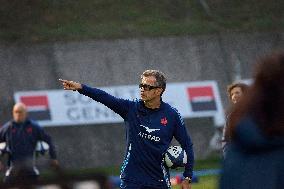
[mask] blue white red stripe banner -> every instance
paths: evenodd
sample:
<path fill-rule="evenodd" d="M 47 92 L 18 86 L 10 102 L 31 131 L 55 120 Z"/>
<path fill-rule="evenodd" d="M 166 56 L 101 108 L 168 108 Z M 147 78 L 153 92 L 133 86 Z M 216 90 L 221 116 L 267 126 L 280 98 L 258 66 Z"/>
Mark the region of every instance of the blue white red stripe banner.
<path fill-rule="evenodd" d="M 92 99 L 73 91 L 55 90 L 47 90 L 45 91 L 34 91 L 16 92 L 14 95 L 16 102 L 22 102 L 27 105 L 30 117 L 38 121 L 42 126 L 56 126 L 73 125 L 111 123 L 123 122 L 121 117 L 105 106 L 92 100 Z M 221 125 L 225 123 L 224 114 L 217 84 L 215 81 L 204 81 L 200 82 L 169 83 L 165 92 L 163 95 L 163 101 L 167 102 L 177 109 L 183 118 L 208 117 L 213 117 L 216 125 Z M 129 85 L 127 86 L 118 86 L 100 87 L 100 88 L 117 97 L 128 99 L 140 98 L 140 91 L 138 85 Z"/>

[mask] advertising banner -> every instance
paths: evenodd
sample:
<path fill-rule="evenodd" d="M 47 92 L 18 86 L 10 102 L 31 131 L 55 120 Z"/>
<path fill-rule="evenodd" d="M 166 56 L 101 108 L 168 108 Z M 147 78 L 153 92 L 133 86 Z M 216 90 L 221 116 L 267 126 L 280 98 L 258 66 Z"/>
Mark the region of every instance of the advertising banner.
<path fill-rule="evenodd" d="M 14 97 L 16 102 L 23 102 L 27 106 L 30 118 L 36 120 L 43 126 L 56 126 L 94 124 L 113 123 L 123 122 L 122 118 L 104 105 L 93 100 L 77 92 L 61 90 L 47 90 L 45 91 L 33 91 L 15 92 Z M 224 124 L 224 113 L 216 81 L 203 81 L 201 82 L 167 83 L 167 88 L 163 96 L 163 100 L 177 109 L 184 118 L 205 117 L 213 117 L 216 125 L 220 125 Z M 133 100 L 133 99 L 140 98 L 140 91 L 137 85 L 129 85 L 125 86 L 120 86 L 98 87 L 116 97 Z"/>

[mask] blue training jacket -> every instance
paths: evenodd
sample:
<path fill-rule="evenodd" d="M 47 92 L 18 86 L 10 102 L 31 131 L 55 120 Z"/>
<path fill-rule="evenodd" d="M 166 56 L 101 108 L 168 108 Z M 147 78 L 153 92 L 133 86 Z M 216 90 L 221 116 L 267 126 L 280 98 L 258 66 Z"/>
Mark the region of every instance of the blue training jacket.
<path fill-rule="evenodd" d="M 235 138 L 228 144 L 228 148 L 226 153 L 226 157 L 223 162 L 222 172 L 220 182 L 220 189 L 284 189 L 284 163 L 283 159 L 284 155 L 284 136 L 270 136 L 266 135 L 258 124 L 258 120 L 249 115 L 247 115 L 240 120 L 235 129 Z M 270 125 L 265 125 L 265 127 L 273 127 Z"/>
<path fill-rule="evenodd" d="M 105 105 L 121 116 L 124 119 L 126 127 L 126 136 L 127 146 L 125 158 L 121 170 L 121 179 L 147 186 L 162 187 L 170 187 L 169 175 L 168 171 L 163 162 L 163 156 L 172 141 L 173 137 L 175 137 L 187 154 L 188 159 L 183 176 L 187 177 L 192 177 L 192 170 L 194 161 L 194 157 L 191 140 L 187 133 L 185 125 L 180 115 L 176 110 L 168 104 L 162 101 L 159 109 L 150 109 L 145 107 L 143 101 L 139 100 L 133 100 L 133 101 L 117 98 L 99 89 L 82 85 L 82 89 L 79 92 Z"/>
<path fill-rule="evenodd" d="M 45 141 L 49 146 L 49 154 L 52 159 L 56 159 L 56 154 L 54 146 L 51 139 L 38 124 L 31 120 L 27 119 L 25 122 L 20 124 L 13 121 L 8 122 L 0 128 L 0 142 L 5 142 L 8 148 L 9 154 L 9 160 L 8 165 L 16 163 L 22 163 L 26 161 L 30 162 L 34 157 L 35 148 L 38 141 Z"/>

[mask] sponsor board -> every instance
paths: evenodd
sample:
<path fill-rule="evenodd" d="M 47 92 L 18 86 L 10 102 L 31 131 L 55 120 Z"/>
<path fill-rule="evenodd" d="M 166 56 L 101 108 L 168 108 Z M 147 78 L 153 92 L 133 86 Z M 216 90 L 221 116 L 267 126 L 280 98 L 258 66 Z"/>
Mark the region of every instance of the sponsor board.
<path fill-rule="evenodd" d="M 27 105 L 29 116 L 33 119 L 37 120 L 41 125 L 46 126 L 82 125 L 90 124 L 113 123 L 123 122 L 122 118 L 104 105 L 93 100 L 77 92 L 61 90 L 47 90 L 45 91 L 33 91 L 15 92 L 14 97 L 16 102 L 22 102 Z M 216 81 L 204 81 L 200 82 L 168 83 L 162 100 L 170 104 L 178 110 L 183 118 L 204 117 L 213 117 L 216 125 L 220 125 L 224 124 L 224 113 Z M 129 85 L 125 86 L 99 87 L 114 96 L 121 98 L 133 100 L 140 97 L 140 91 L 137 85 Z"/>

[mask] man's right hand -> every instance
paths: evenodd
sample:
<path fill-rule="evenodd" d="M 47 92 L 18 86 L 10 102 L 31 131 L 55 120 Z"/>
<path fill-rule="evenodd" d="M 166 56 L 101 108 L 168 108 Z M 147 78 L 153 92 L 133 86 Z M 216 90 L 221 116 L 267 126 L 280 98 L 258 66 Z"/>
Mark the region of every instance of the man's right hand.
<path fill-rule="evenodd" d="M 58 172 L 59 170 L 60 172 L 60 166 L 58 160 L 54 159 L 50 160 L 50 166 L 53 170 Z"/>
<path fill-rule="evenodd" d="M 62 83 L 64 90 L 78 90 L 82 89 L 82 85 L 79 83 L 72 81 L 60 79 L 58 80 Z"/>

